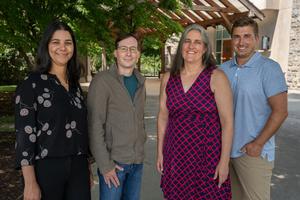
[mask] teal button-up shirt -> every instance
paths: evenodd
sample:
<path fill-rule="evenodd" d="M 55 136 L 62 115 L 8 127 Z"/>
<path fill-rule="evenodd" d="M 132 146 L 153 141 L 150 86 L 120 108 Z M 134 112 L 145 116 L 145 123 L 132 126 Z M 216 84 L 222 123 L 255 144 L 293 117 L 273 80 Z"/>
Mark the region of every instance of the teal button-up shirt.
<path fill-rule="evenodd" d="M 233 143 L 231 155 L 232 158 L 241 157 L 244 153 L 240 151 L 242 147 L 256 138 L 260 134 L 268 119 L 271 113 L 271 109 L 268 103 L 268 98 L 277 94 L 287 91 L 287 87 L 283 73 L 278 63 L 268 58 L 262 56 L 260 53 L 256 52 L 248 61 L 248 62 L 240 67 L 237 63 L 235 58 L 222 64 L 221 68 L 226 74 L 230 81 L 234 100 L 234 114 L 235 118 Z M 275 142 L 274 136 L 266 142 L 263 148 L 261 156 L 268 159 L 269 161 L 273 161 L 275 157 Z"/>

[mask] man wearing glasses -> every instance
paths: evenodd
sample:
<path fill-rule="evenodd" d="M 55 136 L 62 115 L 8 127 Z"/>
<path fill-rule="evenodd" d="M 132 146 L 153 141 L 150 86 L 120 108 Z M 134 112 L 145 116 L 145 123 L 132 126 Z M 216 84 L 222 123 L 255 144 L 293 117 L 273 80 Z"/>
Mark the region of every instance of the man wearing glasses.
<path fill-rule="evenodd" d="M 87 104 L 88 108 L 89 133 L 90 147 L 92 153 L 95 158 L 98 168 L 100 195 L 101 200 L 139 200 L 140 193 L 144 154 L 144 144 L 146 140 L 146 134 L 144 128 L 145 79 L 138 71 L 135 67 L 140 55 L 139 43 L 136 37 L 130 33 L 117 38 L 115 45 L 114 55 L 116 64 L 112 65 L 109 70 L 98 73 L 93 79 L 89 88 Z"/>

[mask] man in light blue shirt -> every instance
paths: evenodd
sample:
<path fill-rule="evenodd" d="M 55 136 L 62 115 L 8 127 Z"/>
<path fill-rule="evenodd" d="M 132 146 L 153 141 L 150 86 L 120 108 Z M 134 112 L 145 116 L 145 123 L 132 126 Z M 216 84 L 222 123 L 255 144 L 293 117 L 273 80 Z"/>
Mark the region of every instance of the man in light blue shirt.
<path fill-rule="evenodd" d="M 235 55 L 233 59 L 221 65 L 231 83 L 234 100 L 234 113 L 235 117 L 234 136 L 231 157 L 231 175 L 233 200 L 265 200 L 270 199 L 270 184 L 275 154 L 275 146 L 274 135 L 287 116 L 287 87 L 284 76 L 278 63 L 268 58 L 263 57 L 261 54 L 255 51 L 256 46 L 259 40 L 258 35 L 258 25 L 254 20 L 248 17 L 244 17 L 235 21 L 232 28 L 232 45 L 234 49 Z"/>

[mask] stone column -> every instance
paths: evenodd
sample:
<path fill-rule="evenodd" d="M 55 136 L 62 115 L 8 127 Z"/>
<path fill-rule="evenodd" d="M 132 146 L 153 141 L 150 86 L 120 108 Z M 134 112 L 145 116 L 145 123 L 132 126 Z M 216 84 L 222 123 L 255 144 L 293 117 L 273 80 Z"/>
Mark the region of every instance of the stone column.
<path fill-rule="evenodd" d="M 291 23 L 290 42 L 290 46 L 288 62 L 288 68 L 286 77 L 287 79 L 287 83 L 289 87 L 289 89 L 296 90 L 300 91 L 300 1 L 298 0 L 293 0 L 292 18 Z"/>

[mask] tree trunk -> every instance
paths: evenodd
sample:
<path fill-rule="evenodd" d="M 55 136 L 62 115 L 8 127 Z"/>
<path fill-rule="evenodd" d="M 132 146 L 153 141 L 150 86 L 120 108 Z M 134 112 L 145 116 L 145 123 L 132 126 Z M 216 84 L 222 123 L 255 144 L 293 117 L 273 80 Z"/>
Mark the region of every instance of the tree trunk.
<path fill-rule="evenodd" d="M 20 46 L 17 50 L 19 51 L 21 57 L 24 58 L 25 62 L 26 62 L 28 71 L 29 71 L 33 70 L 34 66 L 34 64 L 30 58 Z"/>

